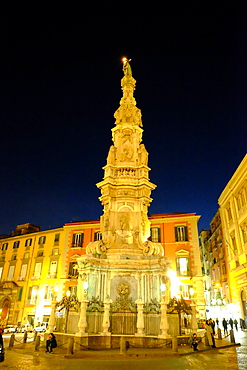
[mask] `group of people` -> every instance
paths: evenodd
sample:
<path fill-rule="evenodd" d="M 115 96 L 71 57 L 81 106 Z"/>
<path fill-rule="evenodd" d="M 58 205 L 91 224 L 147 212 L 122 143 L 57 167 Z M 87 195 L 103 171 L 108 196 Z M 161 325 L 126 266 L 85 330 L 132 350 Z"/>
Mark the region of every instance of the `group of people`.
<path fill-rule="evenodd" d="M 224 330 L 224 334 L 226 334 L 228 331 L 228 323 L 233 331 L 233 329 L 234 325 L 237 332 L 238 330 L 238 322 L 235 318 L 233 321 L 231 317 L 229 320 L 227 320 L 224 318 L 223 317 L 222 324 Z M 217 325 L 219 326 L 218 322 Z"/>

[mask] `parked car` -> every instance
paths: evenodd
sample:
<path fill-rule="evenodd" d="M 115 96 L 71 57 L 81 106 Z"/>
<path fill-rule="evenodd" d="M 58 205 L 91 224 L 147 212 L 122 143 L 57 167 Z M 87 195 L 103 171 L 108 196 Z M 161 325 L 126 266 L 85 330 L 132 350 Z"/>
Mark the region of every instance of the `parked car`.
<path fill-rule="evenodd" d="M 47 329 L 48 323 L 46 322 L 42 323 L 41 324 L 34 327 L 33 331 L 36 332 L 45 332 Z"/>
<path fill-rule="evenodd" d="M 34 331 L 33 330 L 33 326 L 30 324 L 25 324 L 17 328 L 17 331 L 21 333 L 24 333 L 25 331 L 30 332 Z"/>
<path fill-rule="evenodd" d="M 17 326 L 15 325 L 7 325 L 4 329 L 4 334 L 9 333 L 16 333 L 17 331 Z"/>

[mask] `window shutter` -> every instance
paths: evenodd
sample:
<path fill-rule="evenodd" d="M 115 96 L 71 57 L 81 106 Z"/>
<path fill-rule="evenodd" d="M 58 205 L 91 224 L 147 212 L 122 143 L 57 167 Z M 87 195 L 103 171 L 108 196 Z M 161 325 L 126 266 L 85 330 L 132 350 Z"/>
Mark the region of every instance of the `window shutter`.
<path fill-rule="evenodd" d="M 158 230 L 158 242 L 161 242 L 161 231 L 159 227 Z"/>
<path fill-rule="evenodd" d="M 180 260 L 178 257 L 176 260 L 176 270 L 179 275 L 180 273 Z"/>
<path fill-rule="evenodd" d="M 187 226 L 184 226 L 185 234 L 185 241 L 188 241 L 188 233 Z"/>
<path fill-rule="evenodd" d="M 175 240 L 178 241 L 178 232 L 177 227 L 174 228 L 175 234 Z"/>

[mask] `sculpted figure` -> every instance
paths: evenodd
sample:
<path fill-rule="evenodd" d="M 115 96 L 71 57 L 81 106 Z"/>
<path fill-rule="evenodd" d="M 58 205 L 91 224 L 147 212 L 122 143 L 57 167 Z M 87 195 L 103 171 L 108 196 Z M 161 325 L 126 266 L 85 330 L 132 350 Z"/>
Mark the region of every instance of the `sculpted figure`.
<path fill-rule="evenodd" d="M 114 146 L 112 144 L 111 147 L 110 147 L 107 159 L 107 164 L 110 164 L 115 165 L 115 151 L 116 151 Z"/>
<path fill-rule="evenodd" d="M 123 67 L 124 75 L 127 76 L 132 76 L 132 72 L 129 62 L 132 60 L 130 59 L 129 59 L 125 57 L 123 59 L 122 57 Z"/>

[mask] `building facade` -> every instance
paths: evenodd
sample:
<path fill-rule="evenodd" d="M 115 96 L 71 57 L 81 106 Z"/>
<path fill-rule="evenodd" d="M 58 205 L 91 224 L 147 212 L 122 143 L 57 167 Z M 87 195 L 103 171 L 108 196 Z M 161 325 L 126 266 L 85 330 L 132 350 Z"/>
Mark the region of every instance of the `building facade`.
<path fill-rule="evenodd" d="M 227 268 L 229 279 L 230 290 L 231 310 L 232 315 L 244 318 L 247 320 L 247 154 L 245 156 L 221 194 L 218 200 L 222 223 L 223 233 L 226 245 L 227 263 Z"/>
<path fill-rule="evenodd" d="M 224 317 L 228 318 L 228 314 L 227 314 L 230 301 L 230 294 L 227 267 L 226 244 L 223 237 L 223 233 L 221 219 L 219 209 L 214 216 L 210 224 L 210 230 L 202 230 L 200 233 L 200 247 L 202 266 L 202 271 L 204 283 L 204 294 L 206 302 L 207 318 L 218 318 L 219 320 Z"/>

